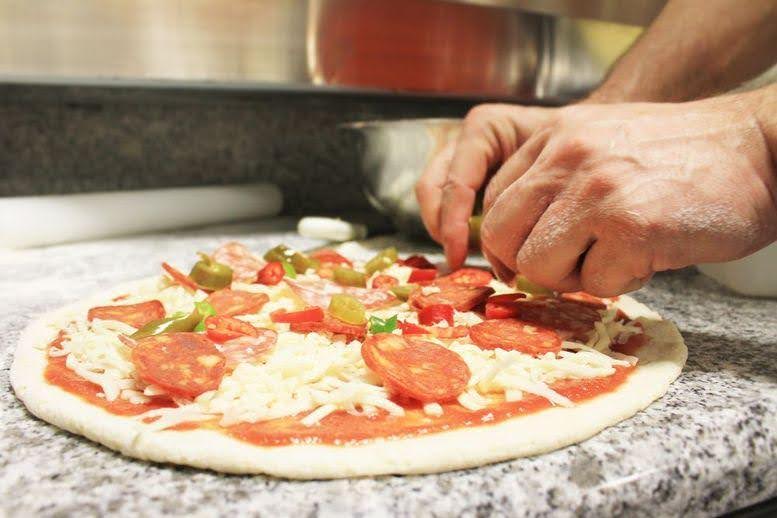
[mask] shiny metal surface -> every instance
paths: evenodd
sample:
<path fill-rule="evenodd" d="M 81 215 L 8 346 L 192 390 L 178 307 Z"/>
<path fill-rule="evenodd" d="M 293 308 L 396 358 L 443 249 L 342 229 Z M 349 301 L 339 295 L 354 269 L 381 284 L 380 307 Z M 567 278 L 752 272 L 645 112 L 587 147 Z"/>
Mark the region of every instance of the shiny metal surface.
<path fill-rule="evenodd" d="M 518 0 L 455 0 L 461 2 L 489 6 L 518 9 L 560 17 L 582 18 L 586 19 L 641 26 L 648 26 L 666 4 L 667 0 Z"/>
<path fill-rule="evenodd" d="M 370 202 L 376 209 L 390 218 L 401 233 L 407 236 L 429 239 L 420 218 L 420 211 L 414 192 L 415 182 L 434 156 L 450 141 L 457 137 L 461 123 L 460 119 L 407 119 L 405 120 L 360 122 L 344 125 L 346 129 L 358 131 L 363 136 L 361 153 L 365 192 Z"/>
<path fill-rule="evenodd" d="M 579 27 L 590 22 L 531 13 L 508 7 L 493 7 L 513 2 L 495 0 L 484 5 L 438 0 L 175 0 L 0 0 L 0 81 L 215 86 L 304 90 L 364 91 L 512 99 L 526 102 L 568 100 L 596 86 L 613 59 L 626 48 L 618 40 L 605 44 L 614 51 L 604 59 L 591 55 Z M 599 27 L 600 38 L 609 32 Z"/>

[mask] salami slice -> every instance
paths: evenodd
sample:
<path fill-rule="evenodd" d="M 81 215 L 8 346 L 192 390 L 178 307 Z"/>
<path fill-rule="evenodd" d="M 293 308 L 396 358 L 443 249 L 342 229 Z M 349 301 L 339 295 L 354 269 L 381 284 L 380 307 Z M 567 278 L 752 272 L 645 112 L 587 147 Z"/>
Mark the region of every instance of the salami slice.
<path fill-rule="evenodd" d="M 322 321 L 295 322 L 290 324 L 290 330 L 294 332 L 303 333 L 317 332 L 332 335 L 343 335 L 347 341 L 356 340 L 363 340 L 366 335 L 367 330 L 366 325 L 360 325 L 350 324 L 326 314 Z"/>
<path fill-rule="evenodd" d="M 491 287 L 466 286 L 462 285 L 451 284 L 440 286 L 440 292 L 424 295 L 422 290 L 415 291 L 410 295 L 409 300 L 411 306 L 417 309 L 422 309 L 431 305 L 448 304 L 452 306 L 458 311 L 469 311 L 483 304 L 494 291 Z"/>
<path fill-rule="evenodd" d="M 513 306 L 517 312 L 517 318 L 526 322 L 559 330 L 570 331 L 574 338 L 585 340 L 594 327 L 594 323 L 602 319 L 598 310 L 587 303 L 553 298 L 545 299 L 520 299 L 515 301 Z"/>
<path fill-rule="evenodd" d="M 257 313 L 270 298 L 265 294 L 249 292 L 240 290 L 223 289 L 214 292 L 209 295 L 207 300 L 211 305 L 219 316 L 232 316 Z"/>
<path fill-rule="evenodd" d="M 392 334 L 382 333 L 368 337 L 361 347 L 362 357 L 369 368 L 379 375 L 386 385 L 401 394 L 423 402 L 447 401 L 455 398 L 465 390 L 471 375 L 468 367 L 459 355 L 443 346 L 416 338 L 405 337 Z"/>
<path fill-rule="evenodd" d="M 233 241 L 224 244 L 220 246 L 213 252 L 212 257 L 216 262 L 224 264 L 230 267 L 233 272 L 233 280 L 243 282 L 251 282 L 255 281 L 257 273 L 265 264 L 264 260 L 251 252 L 246 246 L 241 243 Z"/>
<path fill-rule="evenodd" d="M 139 328 L 154 320 L 164 318 L 165 314 L 165 309 L 161 302 L 157 300 L 153 300 L 140 303 L 125 305 L 99 306 L 89 309 L 86 320 L 91 321 L 95 319 L 113 320 L 122 322 L 136 328 Z"/>
<path fill-rule="evenodd" d="M 439 285 L 446 284 L 456 284 L 470 286 L 487 286 L 493 279 L 493 275 L 488 271 L 475 268 L 462 268 L 436 280 L 435 284 Z"/>
<path fill-rule="evenodd" d="M 226 368 L 231 370 L 241 363 L 258 363 L 271 351 L 277 340 L 277 332 L 267 329 L 257 329 L 257 336 L 246 336 L 238 338 L 225 342 L 218 347 L 226 358 Z"/>
<path fill-rule="evenodd" d="M 216 347 L 214 343 L 204 336 L 196 333 L 172 333 L 151 336 L 138 341 L 130 354 L 140 379 L 147 383 L 159 386 L 174 396 L 193 398 L 204 392 L 218 388 L 225 371 L 225 357 Z"/>
<path fill-rule="evenodd" d="M 302 299 L 309 306 L 317 306 L 323 308 L 328 308 L 332 295 L 340 293 L 351 295 L 361 302 L 368 309 L 375 309 L 391 305 L 397 302 L 396 297 L 388 291 L 380 289 L 371 289 L 339 285 L 326 279 L 316 280 L 294 280 L 286 278 L 285 281 L 296 295 Z"/>
<path fill-rule="evenodd" d="M 475 344 L 484 349 L 495 349 L 516 350 L 528 354 L 538 356 L 548 352 L 558 353 L 561 349 L 562 340 L 554 330 L 527 323 L 516 319 L 506 319 L 486 320 L 470 328 L 470 337 Z"/>
<path fill-rule="evenodd" d="M 463 326 L 441 327 L 419 325 L 401 321 L 397 323 L 403 335 L 431 335 L 437 338 L 444 339 L 456 339 L 465 337 L 469 335 L 469 326 Z"/>

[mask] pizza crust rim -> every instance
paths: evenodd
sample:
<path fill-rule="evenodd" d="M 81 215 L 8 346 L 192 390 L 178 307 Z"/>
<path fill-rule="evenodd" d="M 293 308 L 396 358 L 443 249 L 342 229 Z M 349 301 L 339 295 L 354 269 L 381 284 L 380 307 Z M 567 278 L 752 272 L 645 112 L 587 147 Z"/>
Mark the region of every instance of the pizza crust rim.
<path fill-rule="evenodd" d="M 46 351 L 35 345 L 51 342 L 56 333 L 50 324 L 69 311 L 85 311 L 97 302 L 132 290 L 153 277 L 120 285 L 110 290 L 43 315 L 29 324 L 20 337 L 10 372 L 11 384 L 17 396 L 32 414 L 67 431 L 81 435 L 130 457 L 157 462 L 178 464 L 236 474 L 264 474 L 293 479 L 324 479 L 391 474 L 426 474 L 467 468 L 549 452 L 588 439 L 606 428 L 634 415 L 665 394 L 671 384 L 679 375 L 687 358 L 687 348 L 676 326 L 631 297 L 623 296 L 615 304 L 633 318 L 640 318 L 651 341 L 637 352 L 641 362 L 620 388 L 569 408 L 555 407 L 492 424 L 399 439 L 381 439 L 357 445 L 306 444 L 270 447 L 254 445 L 215 431 L 193 430 L 178 432 L 152 431 L 135 418 L 113 414 L 47 382 L 43 375 L 47 362 Z"/>

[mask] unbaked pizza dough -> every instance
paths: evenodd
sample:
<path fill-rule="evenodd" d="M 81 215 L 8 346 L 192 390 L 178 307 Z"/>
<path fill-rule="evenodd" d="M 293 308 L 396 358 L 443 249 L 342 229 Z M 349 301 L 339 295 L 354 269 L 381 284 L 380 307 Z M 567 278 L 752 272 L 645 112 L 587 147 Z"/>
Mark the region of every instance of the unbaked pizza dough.
<path fill-rule="evenodd" d="M 121 294 L 132 292 L 145 280 L 119 286 L 90 300 L 81 301 L 36 319 L 21 335 L 11 372 L 13 390 L 32 414 L 61 428 L 88 438 L 126 455 L 140 459 L 186 465 L 229 473 L 264 473 L 280 477 L 303 479 L 348 477 L 387 474 L 431 473 L 472 467 L 515 458 L 541 454 L 585 440 L 606 428 L 632 416 L 662 396 L 681 372 L 687 356 L 687 349 L 677 328 L 644 305 L 627 296 L 620 297 L 615 305 L 631 318 L 640 322 L 650 340 L 635 353 L 639 360 L 638 366 L 618 389 L 570 407 L 557 406 L 498 422 L 403 438 L 373 439 L 362 443 L 336 444 L 295 444 L 279 446 L 261 446 L 239 440 L 218 431 L 199 429 L 177 431 L 159 430 L 135 417 L 113 414 L 47 382 L 43 377 L 47 362 L 47 346 L 57 334 L 55 324 L 74 312 L 84 313 L 91 307 Z"/>

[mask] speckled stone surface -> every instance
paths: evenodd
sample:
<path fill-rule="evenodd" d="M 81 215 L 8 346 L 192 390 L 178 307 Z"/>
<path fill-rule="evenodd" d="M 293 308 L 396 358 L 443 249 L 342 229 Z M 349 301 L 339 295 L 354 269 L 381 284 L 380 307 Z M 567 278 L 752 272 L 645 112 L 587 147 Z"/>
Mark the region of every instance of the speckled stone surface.
<path fill-rule="evenodd" d="M 8 371 L 17 337 L 33 316 L 115 283 L 152 274 L 162 259 L 187 264 L 194 250 L 210 249 L 226 238 L 240 238 L 259 250 L 282 241 L 301 248 L 319 244 L 293 234 L 290 220 L 273 220 L 261 224 L 61 246 L 0 255 L 0 458 L 0 515 L 18 516 L 170 515 L 205 516 L 213 515 L 312 516 L 461 516 L 509 515 L 528 516 L 611 516 L 716 515 L 777 496 L 777 301 L 739 298 L 691 269 L 658 276 L 635 296 L 677 323 L 689 346 L 689 360 L 683 373 L 664 397 L 644 411 L 585 442 L 546 455 L 438 475 L 330 481 L 295 482 L 259 476 L 230 476 L 127 459 L 87 440 L 59 430 L 31 416 L 15 398 L 9 386 Z"/>
<path fill-rule="evenodd" d="M 369 206 L 362 192 L 358 135 L 338 128 L 344 122 L 359 120 L 462 116 L 473 103 L 462 100 L 424 99 L 401 96 L 356 95 L 239 90 L 64 86 L 38 86 L 0 83 L 0 196 L 14 196 L 241 183 L 263 181 L 275 183 L 283 190 L 285 214 L 328 213 L 347 207 L 354 211 Z"/>

